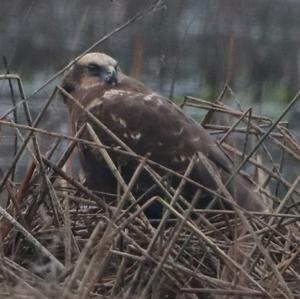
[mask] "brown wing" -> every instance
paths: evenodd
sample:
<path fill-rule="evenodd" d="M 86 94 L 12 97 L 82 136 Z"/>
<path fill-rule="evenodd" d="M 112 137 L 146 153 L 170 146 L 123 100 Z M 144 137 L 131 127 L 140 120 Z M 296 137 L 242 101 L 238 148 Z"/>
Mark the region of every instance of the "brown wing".
<path fill-rule="evenodd" d="M 94 114 L 121 139 L 133 149 L 137 154 L 144 155 L 149 152 L 153 160 L 167 166 L 177 170 L 183 167 L 194 153 L 200 151 L 205 155 L 213 162 L 224 169 L 229 170 L 230 164 L 227 158 L 208 134 L 203 128 L 188 117 L 174 105 L 164 98 L 154 93 L 145 94 L 122 90 L 113 89 L 103 94 L 103 96 L 99 102 L 90 107 L 90 111 Z M 107 145 L 112 141 L 98 129 L 98 133 Z"/>

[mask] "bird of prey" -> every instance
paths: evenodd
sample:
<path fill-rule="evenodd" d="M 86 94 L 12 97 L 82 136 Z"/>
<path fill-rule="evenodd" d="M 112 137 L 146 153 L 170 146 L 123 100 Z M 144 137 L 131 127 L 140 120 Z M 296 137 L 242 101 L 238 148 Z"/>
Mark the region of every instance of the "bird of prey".
<path fill-rule="evenodd" d="M 230 160 L 223 152 L 215 141 L 204 128 L 188 116 L 168 99 L 154 92 L 142 83 L 124 74 L 115 59 L 103 53 L 89 53 L 80 58 L 66 73 L 61 86 L 75 98 L 136 153 L 142 156 L 150 153 L 150 159 L 162 165 L 182 174 L 185 170 L 190 160 L 195 153 L 200 152 L 206 157 L 224 182 L 229 178 L 232 172 L 232 165 Z M 110 193 L 116 193 L 116 181 L 98 151 L 90 146 L 80 145 L 79 150 L 82 167 L 86 176 L 86 184 L 92 189 Z M 266 209 L 259 196 L 252 190 L 249 182 L 242 175 L 237 175 L 227 188 L 239 205 L 249 210 L 262 211 Z M 192 179 L 209 188 L 216 189 L 217 187 L 214 179 L 201 162 L 197 162 L 191 174 Z M 67 104 L 73 130 L 77 131 L 88 119 L 86 114 L 65 96 L 64 100 Z M 116 154 L 113 158 L 115 163 L 121 165 L 124 177 L 130 178 L 133 172 L 132 161 L 124 156 Z M 95 125 L 94 129 L 99 138 L 104 145 L 115 146 L 115 141 L 105 132 Z M 140 187 L 145 185 L 149 187 L 149 183 L 143 175 L 139 182 Z"/>

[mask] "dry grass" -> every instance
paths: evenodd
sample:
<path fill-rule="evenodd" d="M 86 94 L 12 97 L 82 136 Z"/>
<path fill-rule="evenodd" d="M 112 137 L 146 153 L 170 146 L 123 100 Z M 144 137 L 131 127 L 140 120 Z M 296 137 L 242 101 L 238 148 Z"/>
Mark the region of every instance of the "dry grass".
<path fill-rule="evenodd" d="M 36 118 L 32 119 L 28 106 L 31 98 L 26 98 L 19 75 L 0 75 L 0 80 L 9 81 L 13 107 L 0 118 L 0 127 L 12 129 L 19 143 L 15 150 L 14 160 L 1 176 L 0 185 L 2 205 L 0 227 L 2 239 L 0 249 L 0 298 L 7 298 L 198 298 L 300 298 L 299 221 L 299 173 L 292 175 L 286 168 L 287 160 L 295 166 L 300 163 L 300 146 L 287 127 L 284 117 L 298 99 L 297 94 L 275 122 L 263 116 L 253 114 L 251 108 L 245 111 L 230 107 L 223 101 L 231 91 L 227 86 L 217 101 L 211 103 L 187 96 L 181 106 L 208 111 L 203 123 L 236 164 L 236 173 L 247 170 L 269 209 L 265 212 L 249 212 L 236 205 L 222 182 L 216 176 L 217 190 L 208 190 L 214 197 L 232 205 L 232 210 L 195 209 L 194 205 L 203 186 L 191 181 L 188 175 L 198 158 L 212 171 L 208 161 L 200 154 L 194 156 L 183 176 L 132 152 L 122 141 L 118 140 L 119 147 L 113 148 L 103 145 L 92 129 L 97 126 L 112 134 L 102 123 L 70 96 L 70 100 L 87 114 L 90 122 L 73 136 L 65 135 L 40 128 L 40 124 L 55 99 L 65 92 L 58 86 L 47 100 Z M 119 186 L 110 203 L 104 200 L 103 194 L 92 192 L 70 170 L 77 143 L 85 143 L 98 149 L 118 181 Z M 165 196 L 153 196 L 145 203 L 132 192 L 142 171 L 146 171 Z M 114 151 L 135 157 L 138 165 L 130 181 L 126 183 L 110 156 Z M 154 223 L 145 216 L 144 211 L 153 201 L 164 205 L 164 217 Z M 93 45 L 88 50 L 158 7 L 154 5 L 136 16 Z M 25 152 L 30 156 L 30 162 L 27 170 L 20 180 L 15 179 L 14 173 L 19 171 L 19 163 Z M 193 198 L 184 198 L 182 190 L 187 180 L 200 188 Z M 175 189 L 167 183 L 166 174 L 180 177 L 180 183 Z M 12 114 L 18 107 L 26 117 L 27 124 L 21 124 Z M 40 141 L 44 138 L 52 140 L 51 149 L 42 153 Z M 44 84 L 35 94 L 46 86 L 67 68 L 69 64 Z M 89 132 L 91 140 L 84 140 L 80 137 L 85 129 Z M 58 149 L 61 142 L 65 151 L 61 154 Z M 221 114 L 224 122 L 215 121 L 216 114 L 219 120 Z M 20 99 L 15 106 L 15 99 Z"/>
<path fill-rule="evenodd" d="M 251 163 L 250 174 L 257 185 L 257 192 L 261 193 L 270 208 L 268 212 L 248 212 L 233 203 L 233 211 L 207 209 L 195 210 L 193 206 L 198 197 L 184 199 L 181 193 L 189 173 L 197 159 L 209 164 L 201 154 L 193 158 L 184 175 L 177 174 L 143 157 L 136 155 L 121 142 L 118 148 L 105 147 L 94 133 L 93 126 L 99 126 L 106 130 L 101 122 L 87 111 L 92 126 L 88 124 L 72 137 L 38 128 L 40 121 L 52 102 L 62 90 L 57 88 L 44 105 L 36 119 L 32 120 L 26 101 L 21 102 L 28 121 L 27 125 L 17 123 L 6 117 L 0 120 L 1 127 L 8 126 L 14 129 L 22 142 L 19 146 L 11 167 L 3 174 L 0 185 L 7 195 L 7 209 L 1 208 L 1 232 L 2 236 L 1 249 L 0 288 L 1 298 L 126 298 L 252 298 L 256 297 L 283 298 L 300 298 L 299 279 L 299 191 L 298 187 L 299 177 L 293 178 L 282 173 L 286 155 L 299 164 L 299 145 L 281 120 L 292 104 L 287 109 L 275 123 L 264 117 L 228 107 L 220 99 L 213 103 L 187 97 L 182 105 L 210 111 L 203 124 L 218 136 L 219 144 L 237 161 L 237 170 Z M 108 204 L 103 198 L 103 194 L 93 193 L 67 171 L 66 166 L 72 159 L 72 154 L 79 141 L 97 147 L 119 182 L 119 191 L 112 196 L 116 199 Z M 141 205 L 131 192 L 143 170 L 152 175 L 153 181 L 165 194 L 164 198 L 156 196 Z M 113 150 L 136 157 L 139 165 L 128 185 L 109 156 Z M 20 182 L 15 182 L 11 176 L 25 150 L 33 157 L 30 167 Z M 161 220 L 154 224 L 145 217 L 144 210 L 150 202 L 158 202 L 165 206 L 165 213 Z M 181 177 L 181 181 L 175 191 L 159 174 L 158 170 Z M 38 136 L 52 136 L 54 146 L 46 153 L 41 153 Z M 215 196 L 232 203 L 232 198 L 221 181 L 216 176 L 219 192 L 212 190 Z M 213 123 L 215 112 L 230 116 L 233 125 Z M 56 154 L 58 144 L 62 139 L 67 143 L 63 155 Z M 89 130 L 93 141 L 81 140 L 82 130 Z M 18 76 L 6 75 L 0 78 L 6 80 L 19 80 Z M 235 144 L 236 135 L 238 131 L 240 141 Z M 18 86 L 22 88 L 20 80 Z"/>

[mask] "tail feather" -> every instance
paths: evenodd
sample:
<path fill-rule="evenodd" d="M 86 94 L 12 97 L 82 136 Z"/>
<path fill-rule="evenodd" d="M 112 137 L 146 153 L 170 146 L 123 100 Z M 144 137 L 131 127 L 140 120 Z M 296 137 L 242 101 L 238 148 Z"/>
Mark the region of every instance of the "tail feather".
<path fill-rule="evenodd" d="M 229 184 L 227 188 L 230 193 L 233 197 L 233 198 L 237 203 L 238 204 L 245 209 L 251 211 L 266 211 L 266 208 L 264 204 L 262 199 L 258 193 L 253 190 L 253 186 L 244 178 L 240 175 L 237 175 Z M 222 181 L 225 182 L 229 179 L 230 175 L 229 173 L 224 172 L 222 175 Z"/>
<path fill-rule="evenodd" d="M 246 210 L 253 211 L 266 211 L 267 209 L 262 198 L 258 193 L 254 191 L 252 184 L 245 178 L 240 175 L 236 175 L 226 187 L 229 192 L 232 196 L 236 203 Z M 229 171 L 222 169 L 217 169 L 217 167 L 211 163 L 207 166 L 212 169 L 208 171 L 205 160 L 201 162 L 195 166 L 195 171 L 193 175 L 193 179 L 195 179 L 208 188 L 215 190 L 217 190 L 218 186 L 216 180 L 212 174 L 213 173 L 216 175 L 220 175 L 221 181 L 225 184 L 229 179 L 231 175 Z"/>

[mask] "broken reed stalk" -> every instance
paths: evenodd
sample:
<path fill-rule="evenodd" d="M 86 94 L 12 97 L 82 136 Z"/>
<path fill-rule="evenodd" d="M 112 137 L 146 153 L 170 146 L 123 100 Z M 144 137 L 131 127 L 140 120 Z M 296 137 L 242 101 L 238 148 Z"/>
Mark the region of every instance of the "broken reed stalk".
<path fill-rule="evenodd" d="M 9 86 L 12 104 L 14 106 L 16 106 L 16 99 L 13 86 L 12 81 L 11 79 L 8 79 Z M 16 132 L 15 131 L 14 138 L 14 156 L 17 152 L 18 144 L 18 137 Z M 4 66 L 6 70 L 6 74 L 9 75 L 10 73 L 10 72 L 7 60 L 5 56 L 3 58 Z M 18 115 L 16 110 L 14 110 L 13 113 L 13 119 L 15 123 L 18 123 Z M 13 181 L 15 173 L 15 168 L 12 172 L 11 177 Z"/>
<path fill-rule="evenodd" d="M 202 109 L 206 109 L 210 111 L 216 112 L 220 112 L 225 114 L 237 117 L 241 117 L 244 113 L 244 112 L 234 110 L 234 109 L 227 106 L 226 107 L 222 104 L 213 103 L 205 100 L 189 96 L 185 96 L 185 101 L 182 107 L 187 106 Z M 252 117 L 254 120 L 261 121 L 268 124 L 272 124 L 272 123 L 271 119 L 263 116 L 255 115 L 255 113 Z"/>
<path fill-rule="evenodd" d="M 260 139 L 250 152 L 243 160 L 231 175 L 227 181 L 225 185 L 227 186 L 239 172 L 246 164 L 251 157 L 255 154 L 262 143 L 267 139 L 270 134 L 276 127 L 279 123 L 290 110 L 293 106 L 298 100 L 300 95 L 300 90 L 287 106 L 282 113 L 267 131 Z"/>

